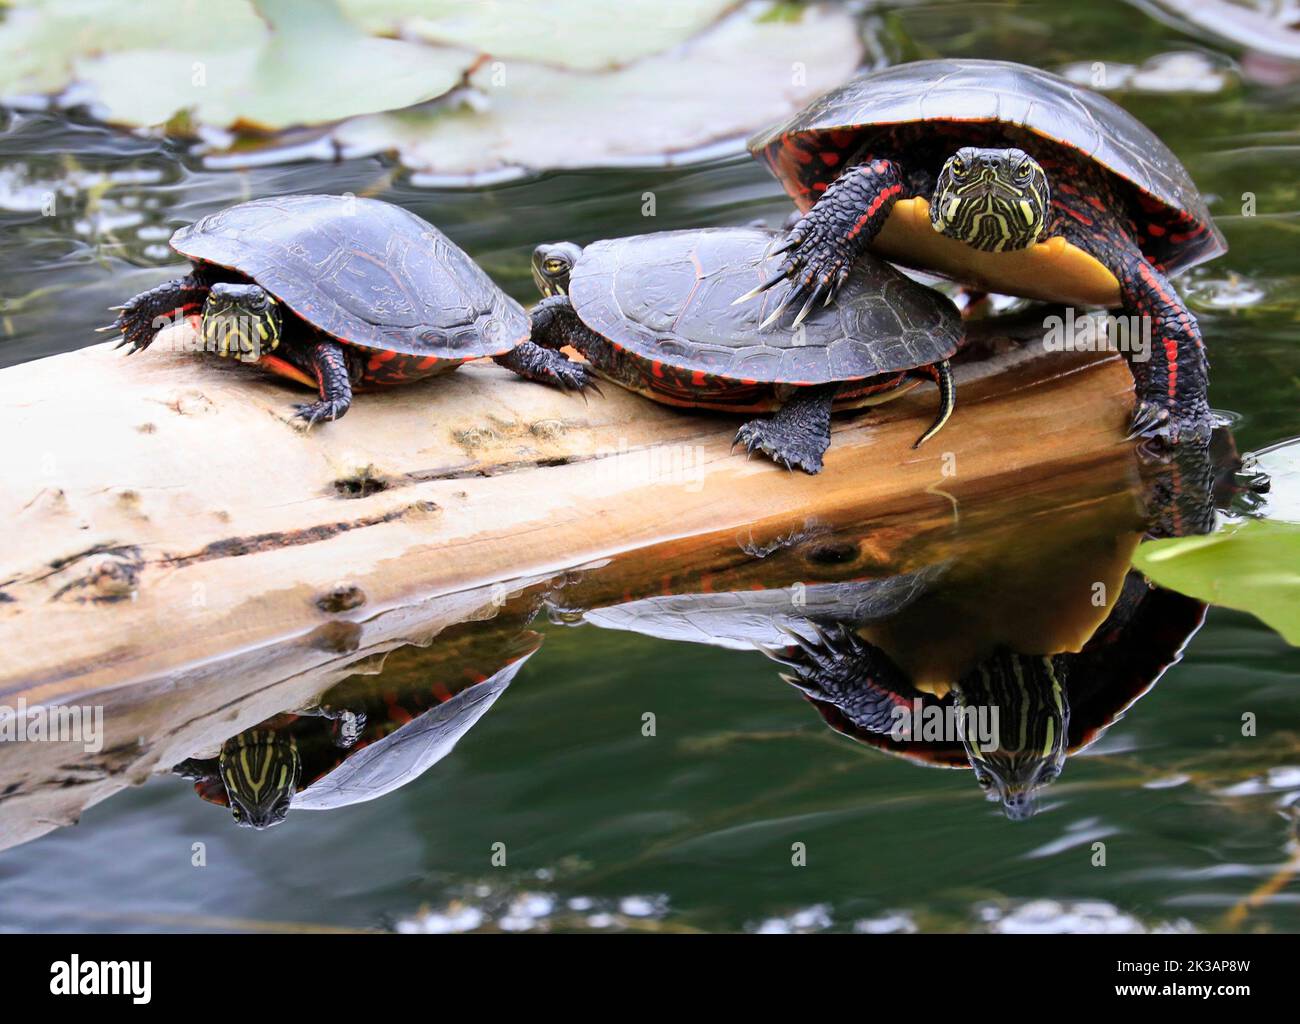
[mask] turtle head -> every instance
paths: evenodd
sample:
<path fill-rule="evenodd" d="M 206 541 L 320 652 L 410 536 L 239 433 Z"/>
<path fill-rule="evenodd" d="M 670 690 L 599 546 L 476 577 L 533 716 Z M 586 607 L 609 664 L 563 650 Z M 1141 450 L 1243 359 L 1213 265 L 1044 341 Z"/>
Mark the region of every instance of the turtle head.
<path fill-rule="evenodd" d="M 276 350 L 281 339 L 281 319 L 277 300 L 259 285 L 248 283 L 217 283 L 211 287 L 203 309 L 202 330 L 205 350 L 224 357 L 231 356 L 243 362 L 255 362 L 266 352 Z"/>
<path fill-rule="evenodd" d="M 281 823 L 287 815 L 301 772 L 301 763 L 296 741 L 291 737 L 272 730 L 253 729 L 234 737 L 223 746 L 218 762 L 219 772 L 228 796 L 232 814 L 237 825 L 262 830 Z"/>
<path fill-rule="evenodd" d="M 1025 249 L 1034 244 L 1044 231 L 1049 213 L 1050 189 L 1045 171 L 1035 159 L 1020 149 L 963 147 L 947 160 L 938 177 L 929 210 L 932 225 L 936 231 L 965 243 L 979 250 L 993 252 Z"/>
<path fill-rule="evenodd" d="M 1002 650 L 962 677 L 955 689 L 961 711 L 958 720 L 962 743 L 981 789 L 991 801 L 999 801 L 1009 820 L 1024 820 L 1035 814 L 1037 793 L 1061 774 L 1068 747 L 1069 710 L 1059 673 L 1060 663 L 1051 657 L 1030 657 Z"/>
<path fill-rule="evenodd" d="M 545 297 L 568 294 L 570 274 L 582 253 L 582 248 L 573 242 L 565 242 L 541 244 L 535 248 L 532 258 L 532 271 L 534 280 L 538 288 Z"/>

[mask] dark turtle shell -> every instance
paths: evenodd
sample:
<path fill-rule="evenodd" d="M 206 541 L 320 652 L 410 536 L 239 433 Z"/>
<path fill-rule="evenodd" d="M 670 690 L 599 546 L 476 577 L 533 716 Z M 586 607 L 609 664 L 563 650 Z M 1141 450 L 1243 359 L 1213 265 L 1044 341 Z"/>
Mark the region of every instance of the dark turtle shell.
<path fill-rule="evenodd" d="M 503 293 L 465 252 L 429 223 L 397 206 L 373 199 L 325 195 L 301 195 L 259 199 L 219 211 L 175 232 L 171 247 L 191 260 L 230 268 L 254 280 L 309 324 L 345 342 L 366 348 L 411 355 L 461 360 L 506 353 L 528 337 L 531 325 L 521 306 Z"/>
<path fill-rule="evenodd" d="M 1070 711 L 1067 749 L 1071 755 L 1093 744 L 1181 660 L 1185 648 L 1204 622 L 1207 605 L 1178 593 L 1150 586 L 1135 569 L 1127 577 L 1122 595 L 1103 624 L 1079 653 L 1058 654 L 1059 668 L 1068 671 L 1066 689 Z M 920 763 L 968 770 L 971 766 L 960 741 L 895 740 L 887 733 L 872 733 L 855 725 L 834 705 L 809 697 L 826 724 L 843 735 L 886 752 Z M 920 698 L 928 705 L 950 705 L 955 698 L 951 693 L 940 699 L 927 694 Z M 899 695 L 910 700 L 915 694 Z"/>
<path fill-rule="evenodd" d="M 570 297 L 582 322 L 617 346 L 646 359 L 682 369 L 740 381 L 811 385 L 856 379 L 928 365 L 951 356 L 964 338 L 958 311 L 944 295 L 919 285 L 876 258 L 861 258 L 832 305 L 814 310 L 797 330 L 759 326 L 780 296 L 767 291 L 761 302 L 732 303 L 771 274 L 782 258 L 766 256 L 780 234 L 759 228 L 713 228 L 658 233 L 596 242 L 586 247 L 570 277 Z"/>
<path fill-rule="evenodd" d="M 1173 152 L 1141 122 L 1107 98 L 1050 73 L 1010 62 L 970 59 L 917 61 L 866 74 L 824 95 L 784 123 L 754 136 L 748 144 L 752 153 L 764 161 L 796 200 L 821 191 L 842 172 L 842 160 L 869 141 L 872 130 L 887 131 L 900 125 L 998 123 L 1024 129 L 1104 168 L 1116 177 L 1133 200 L 1135 217 L 1142 227 L 1141 243 L 1147 255 L 1171 273 L 1221 255 L 1227 247 L 1195 185 Z"/>

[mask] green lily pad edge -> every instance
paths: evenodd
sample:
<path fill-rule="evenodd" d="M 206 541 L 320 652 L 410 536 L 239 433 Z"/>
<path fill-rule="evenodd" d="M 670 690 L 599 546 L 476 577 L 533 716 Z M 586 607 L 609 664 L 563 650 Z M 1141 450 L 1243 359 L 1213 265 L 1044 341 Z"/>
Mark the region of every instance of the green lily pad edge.
<path fill-rule="evenodd" d="M 1232 524 L 1213 534 L 1147 541 L 1140 545 L 1134 556 L 1134 565 L 1155 583 L 1203 601 L 1251 613 L 1281 635 L 1291 646 L 1300 646 L 1300 523 L 1254 519 Z"/>

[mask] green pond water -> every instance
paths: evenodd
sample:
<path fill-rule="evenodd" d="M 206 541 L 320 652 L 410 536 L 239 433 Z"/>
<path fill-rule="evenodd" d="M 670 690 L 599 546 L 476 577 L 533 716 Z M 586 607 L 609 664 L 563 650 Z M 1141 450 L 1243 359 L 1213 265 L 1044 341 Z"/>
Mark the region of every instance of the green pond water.
<path fill-rule="evenodd" d="M 78 824 L 0 852 L 0 930 L 396 928 L 873 930 L 1300 930 L 1300 839 L 1300 653 L 1250 615 L 1213 607 L 1176 664 L 1045 791 L 1036 817 L 1013 823 L 982 797 L 971 773 L 920 767 L 834 733 L 762 654 L 677 635 L 642 609 L 584 623 L 582 612 L 626 605 L 616 566 L 566 584 L 540 582 L 491 621 L 459 626 L 424 651 L 395 652 L 383 673 L 353 682 L 376 718 L 394 693 L 496 678 L 500 693 L 453 750 L 413 781 L 380 799 L 326 811 L 293 810 L 278 829 L 236 829 L 227 810 L 199 799 L 185 779 L 161 775 L 88 809 Z M 106 307 L 173 275 L 166 241 L 174 227 L 236 201 L 283 192 L 357 192 L 398 202 L 440 226 L 519 300 L 533 299 L 527 259 L 536 242 L 784 218 L 789 204 L 765 171 L 744 155 L 673 169 L 557 173 L 485 189 L 418 189 L 382 159 L 211 172 L 176 146 L 114 132 L 72 115 L 8 111 L 0 114 L 0 367 L 93 344 Z M 1247 75 L 1233 55 L 1119 3 L 1039 4 L 874 5 L 862 21 L 891 61 L 937 56 L 998 57 L 1049 67 L 1136 64 L 1169 52 L 1199 52 L 1224 79 L 1216 91 L 1112 94 L 1167 141 L 1207 195 L 1231 252 L 1179 279 L 1212 354 L 1211 402 L 1230 416 L 1237 449 L 1246 453 L 1300 434 L 1297 262 L 1300 77 Z M 1009 622 L 1055 600 L 1037 565 L 1125 534 L 1132 524 L 1106 511 L 1132 481 L 1096 480 L 1101 513 L 1015 541 L 991 527 L 970 527 L 952 543 L 1007 567 L 929 580 L 894 640 L 921 656 L 971 634 L 995 611 Z M 743 591 L 862 580 L 855 559 L 868 528 L 837 522 L 763 558 L 700 550 L 718 585 L 705 588 L 689 560 L 672 568 L 672 592 Z M 994 521 L 1047 498 L 1028 494 L 1000 498 Z M 655 219 L 641 216 L 644 192 L 657 195 Z M 41 213 L 48 192 L 59 195 L 54 217 Z M 1257 735 L 1241 735 L 1245 713 L 1256 716 Z M 655 714 L 655 736 L 642 735 L 645 713 Z"/>

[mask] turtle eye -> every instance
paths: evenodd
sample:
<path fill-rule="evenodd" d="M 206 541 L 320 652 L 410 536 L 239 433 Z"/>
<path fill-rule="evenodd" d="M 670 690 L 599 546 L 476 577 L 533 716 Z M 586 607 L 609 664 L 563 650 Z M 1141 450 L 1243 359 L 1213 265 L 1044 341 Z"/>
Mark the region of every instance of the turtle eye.
<path fill-rule="evenodd" d="M 554 274 L 562 272 L 567 267 L 564 260 L 557 258 L 549 258 L 545 260 L 543 265 L 546 272 Z"/>
<path fill-rule="evenodd" d="M 964 159 L 959 156 L 954 156 L 951 162 L 951 166 L 954 173 L 958 175 L 964 174 L 967 169 L 967 165 Z"/>
<path fill-rule="evenodd" d="M 1031 167 L 1028 161 L 1024 161 L 1018 168 L 1016 172 L 1016 176 L 1017 180 L 1026 180 L 1030 177 L 1031 171 Z"/>

